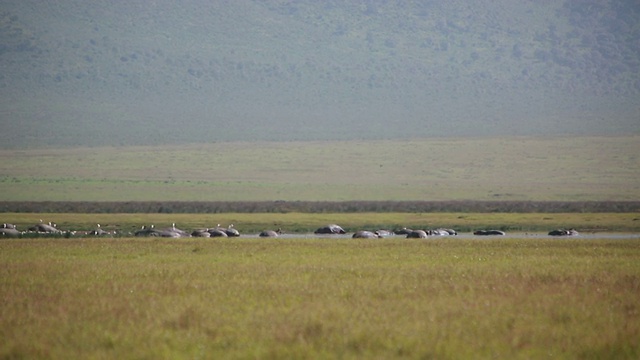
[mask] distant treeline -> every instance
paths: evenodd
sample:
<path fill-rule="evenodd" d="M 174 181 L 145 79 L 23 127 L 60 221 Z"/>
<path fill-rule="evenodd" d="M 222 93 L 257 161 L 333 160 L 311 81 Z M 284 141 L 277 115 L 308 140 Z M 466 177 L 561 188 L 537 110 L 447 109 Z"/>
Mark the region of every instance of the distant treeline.
<path fill-rule="evenodd" d="M 492 212 L 515 213 L 566 213 L 587 212 L 599 213 L 604 212 L 625 213 L 640 212 L 640 201 L 578 201 L 574 202 L 552 201 L 347 201 L 343 202 L 313 201 L 209 202 L 157 202 L 0 202 L 0 212 L 33 213 L 286 213 L 290 212 L 313 213 L 402 212 L 406 213 L 437 212 L 471 212 L 488 213 Z"/>

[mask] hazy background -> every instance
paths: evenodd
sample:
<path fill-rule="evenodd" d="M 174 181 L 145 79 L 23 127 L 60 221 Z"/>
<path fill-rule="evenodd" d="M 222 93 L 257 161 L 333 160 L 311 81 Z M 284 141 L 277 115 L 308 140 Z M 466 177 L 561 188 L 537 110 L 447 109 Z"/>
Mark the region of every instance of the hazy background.
<path fill-rule="evenodd" d="M 619 1 L 587 0 L 543 1 L 482 0 L 472 1 L 245 1 L 159 1 L 5 0 L 0 1 L 0 147 L 140 145 L 237 140 L 376 139 L 441 136 L 627 134 L 640 132 L 640 4 L 637 0 Z"/>

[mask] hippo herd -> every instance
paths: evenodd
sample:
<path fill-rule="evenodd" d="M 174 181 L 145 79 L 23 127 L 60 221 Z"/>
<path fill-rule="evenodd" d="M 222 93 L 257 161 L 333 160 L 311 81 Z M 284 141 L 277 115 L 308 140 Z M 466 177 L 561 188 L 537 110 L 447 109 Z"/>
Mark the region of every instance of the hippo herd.
<path fill-rule="evenodd" d="M 55 227 L 55 224 L 50 223 L 46 224 L 41 221 L 40 223 L 33 226 L 29 227 L 27 231 L 19 231 L 16 226 L 16 225 L 8 223 L 3 223 L 0 229 L 0 236 L 9 237 L 15 237 L 20 236 L 26 233 L 55 234 L 62 234 L 63 232 Z"/>
<path fill-rule="evenodd" d="M 65 231 L 58 229 L 55 223 L 45 223 L 41 220 L 39 224 L 29 227 L 27 231 L 19 231 L 14 224 L 4 223 L 0 228 L 0 237 L 19 237 L 30 234 L 55 234 L 68 236 L 75 235 L 109 236 L 118 235 L 132 235 L 138 237 L 162 237 L 171 238 L 194 237 L 240 237 L 240 232 L 231 224 L 226 227 L 219 225 L 209 228 L 201 228 L 190 231 L 182 230 L 176 227 L 175 222 L 171 227 L 163 228 L 157 228 L 153 225 L 149 226 L 143 226 L 138 230 L 132 233 L 122 234 L 107 231 L 101 228 L 100 224 L 93 230 L 87 232 Z M 408 238 L 425 238 L 433 236 L 449 236 L 459 234 L 456 230 L 443 228 L 429 229 L 414 229 L 402 228 L 394 230 L 381 229 L 372 231 L 368 230 L 358 230 L 353 233 L 352 238 L 382 238 L 390 236 L 404 235 Z M 342 227 L 336 224 L 330 224 L 316 229 L 313 234 L 324 235 L 334 234 L 341 235 L 348 233 Z M 548 236 L 576 236 L 580 234 L 574 229 L 557 229 L 549 232 Z M 504 236 L 506 232 L 499 230 L 475 230 L 472 235 L 487 236 Z M 259 233 L 258 237 L 279 237 L 283 231 L 279 228 L 275 230 L 265 230 Z"/>
<path fill-rule="evenodd" d="M 135 236 L 140 237 L 168 237 L 172 238 L 189 237 L 239 237 L 240 233 L 232 224 L 227 227 L 221 227 L 219 223 L 216 227 L 196 229 L 190 232 L 176 228 L 175 223 L 169 228 L 162 228 L 164 229 L 155 228 L 152 224 L 150 227 L 144 226 L 139 230 L 134 233 Z"/>

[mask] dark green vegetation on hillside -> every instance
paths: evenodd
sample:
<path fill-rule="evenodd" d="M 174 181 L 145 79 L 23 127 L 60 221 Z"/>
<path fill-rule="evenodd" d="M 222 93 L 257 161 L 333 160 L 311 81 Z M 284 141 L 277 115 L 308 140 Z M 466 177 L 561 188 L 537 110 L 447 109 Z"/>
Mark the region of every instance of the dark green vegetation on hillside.
<path fill-rule="evenodd" d="M 627 213 L 640 212 L 640 201 L 573 201 L 569 202 L 555 201 L 542 202 L 538 201 L 343 201 L 339 202 L 321 201 L 245 201 L 214 202 L 156 201 L 106 202 L 60 201 L 50 202 L 24 201 L 1 201 L 0 212 L 31 213 L 73 213 L 96 214 L 136 213 L 187 214 L 258 213 L 289 213 L 293 212 L 308 213 L 439 213 L 451 212 L 464 213 L 587 213 Z"/>
<path fill-rule="evenodd" d="M 511 359 L 553 358 L 606 359 L 637 359 L 640 355 L 640 247 L 637 240 L 573 239 L 530 240 L 526 239 L 472 240 L 450 239 L 427 240 L 241 239 L 228 240 L 101 239 L 97 240 L 22 240 L 0 241 L 0 358 L 110 358 L 125 359 L 158 358 L 363 359 L 488 358 Z"/>
<path fill-rule="evenodd" d="M 591 0 L 540 1 L 370 1 L 356 2 L 326 1 L 160 1 L 93 2 L 69 0 L 44 3 L 36 0 L 7 0 L 0 5 L 0 124 L 3 136 L 0 148 L 65 146 L 146 145 L 237 140 L 381 139 L 434 136 L 637 133 L 639 129 L 640 85 L 640 9 L 637 1 Z"/>

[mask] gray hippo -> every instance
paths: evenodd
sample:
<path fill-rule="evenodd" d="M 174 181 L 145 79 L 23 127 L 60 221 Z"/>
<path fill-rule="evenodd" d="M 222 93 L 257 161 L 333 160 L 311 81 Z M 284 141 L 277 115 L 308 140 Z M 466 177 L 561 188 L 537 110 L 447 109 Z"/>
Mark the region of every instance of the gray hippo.
<path fill-rule="evenodd" d="M 329 224 L 329 225 L 319 228 L 313 233 L 317 234 L 346 234 L 346 232 L 343 228 L 338 225 L 334 224 Z"/>
<path fill-rule="evenodd" d="M 474 235 L 486 236 L 493 235 L 505 235 L 505 232 L 500 230 L 478 230 L 473 232 Z"/>
<path fill-rule="evenodd" d="M 556 229 L 551 231 L 547 234 L 550 236 L 576 236 L 580 234 L 574 229 L 567 229 L 569 230 L 563 229 Z"/>
<path fill-rule="evenodd" d="M 282 232 L 280 228 L 276 229 L 278 230 L 265 230 L 260 233 L 259 232 L 259 237 L 278 237 Z"/>
<path fill-rule="evenodd" d="M 353 238 L 380 238 L 381 236 L 374 232 L 364 230 L 360 230 L 360 231 L 355 232 L 352 237 Z"/>
<path fill-rule="evenodd" d="M 406 238 L 427 238 L 428 236 L 426 231 L 422 230 L 412 230 L 411 232 L 407 234 Z"/>

